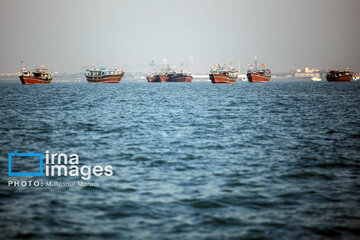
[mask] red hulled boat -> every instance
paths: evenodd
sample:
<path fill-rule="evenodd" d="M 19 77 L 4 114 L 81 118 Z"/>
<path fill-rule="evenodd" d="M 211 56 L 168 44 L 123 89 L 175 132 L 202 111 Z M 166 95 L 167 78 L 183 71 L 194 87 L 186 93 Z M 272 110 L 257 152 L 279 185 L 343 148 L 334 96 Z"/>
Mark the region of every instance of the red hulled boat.
<path fill-rule="evenodd" d="M 238 77 L 238 73 L 239 72 L 235 71 L 235 68 L 229 69 L 225 69 L 225 66 L 221 68 L 219 64 L 216 68 L 212 68 L 210 72 L 209 77 L 212 83 L 216 84 L 221 83 L 235 83 Z"/>
<path fill-rule="evenodd" d="M 123 76 L 124 76 L 125 72 L 116 69 L 114 70 L 107 70 L 106 68 L 102 68 L 98 69 L 92 68 L 94 69 L 87 69 L 85 73 L 86 78 L 89 83 L 119 83 Z"/>
<path fill-rule="evenodd" d="M 22 83 L 23 84 L 27 85 L 34 84 L 50 84 L 52 80 L 52 73 L 47 70 L 44 66 L 39 67 L 41 68 L 34 68 L 36 69 L 32 72 L 28 71 L 24 68 L 21 70 L 20 75 L 19 77 Z"/>
<path fill-rule="evenodd" d="M 345 70 L 347 71 L 340 71 L 332 69 L 327 73 L 326 77 L 327 81 L 332 82 L 347 82 L 351 81 L 353 73 L 353 72 L 348 69 Z"/>
<path fill-rule="evenodd" d="M 255 57 L 255 66 L 254 70 L 250 64 L 250 70 L 248 70 L 247 75 L 248 81 L 251 82 L 269 82 L 271 79 L 271 71 L 270 69 L 266 69 L 265 70 L 266 64 L 262 64 L 263 69 L 257 69 L 257 60 Z"/>

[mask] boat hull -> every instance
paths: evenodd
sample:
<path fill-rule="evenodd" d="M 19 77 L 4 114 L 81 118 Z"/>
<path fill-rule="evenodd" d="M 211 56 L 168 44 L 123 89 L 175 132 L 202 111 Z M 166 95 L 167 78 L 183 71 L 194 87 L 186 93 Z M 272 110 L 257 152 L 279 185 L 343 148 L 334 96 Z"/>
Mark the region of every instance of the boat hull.
<path fill-rule="evenodd" d="M 169 78 L 168 76 L 159 76 L 160 82 L 167 82 Z"/>
<path fill-rule="evenodd" d="M 86 76 L 87 81 L 90 83 L 119 83 L 124 75 L 124 72 L 121 73 L 121 74 L 105 76 L 95 77 L 90 76 Z"/>
<path fill-rule="evenodd" d="M 236 83 L 237 77 L 231 77 L 227 75 L 221 74 L 210 74 L 209 77 L 211 81 L 213 84 L 224 83 Z"/>
<path fill-rule="evenodd" d="M 350 82 L 352 78 L 352 75 L 345 75 L 347 76 L 336 77 L 326 76 L 328 82 Z"/>
<path fill-rule="evenodd" d="M 269 82 L 271 78 L 271 76 L 266 76 L 262 74 L 256 73 L 247 73 L 247 77 L 249 82 Z"/>
<path fill-rule="evenodd" d="M 192 76 L 183 76 L 173 77 L 165 76 L 161 76 L 159 77 L 161 82 L 191 82 L 193 78 Z"/>
<path fill-rule="evenodd" d="M 174 78 L 170 77 L 168 78 L 167 82 L 191 82 L 193 78 L 192 76 L 180 76 L 178 77 L 172 77 Z"/>
<path fill-rule="evenodd" d="M 29 76 L 19 76 L 20 80 L 21 80 L 22 84 L 26 85 L 37 84 L 50 84 L 52 80 L 52 78 L 50 79 L 42 79 L 41 77 Z"/>
<path fill-rule="evenodd" d="M 161 82 L 160 77 L 157 75 L 153 76 L 147 76 L 148 83 L 149 82 Z"/>

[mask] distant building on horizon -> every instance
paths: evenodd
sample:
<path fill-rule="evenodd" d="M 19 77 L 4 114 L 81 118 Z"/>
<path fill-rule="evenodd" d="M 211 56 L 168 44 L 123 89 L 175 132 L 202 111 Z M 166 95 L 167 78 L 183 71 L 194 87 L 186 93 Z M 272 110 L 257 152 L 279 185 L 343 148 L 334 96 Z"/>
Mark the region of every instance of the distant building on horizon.
<path fill-rule="evenodd" d="M 301 69 L 297 69 L 295 75 L 294 73 L 294 77 L 302 78 L 311 77 L 320 77 L 320 70 L 318 69 L 310 69 L 307 67 L 306 66 L 303 72 Z"/>

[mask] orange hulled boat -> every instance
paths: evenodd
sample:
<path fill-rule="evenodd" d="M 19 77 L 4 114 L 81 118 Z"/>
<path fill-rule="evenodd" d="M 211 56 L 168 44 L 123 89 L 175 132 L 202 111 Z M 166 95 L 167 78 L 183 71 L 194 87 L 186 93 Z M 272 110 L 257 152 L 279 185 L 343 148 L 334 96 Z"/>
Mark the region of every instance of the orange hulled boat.
<path fill-rule="evenodd" d="M 34 84 L 50 84 L 53 78 L 52 75 L 52 73 L 47 70 L 44 65 L 39 68 L 35 68 L 33 72 L 27 71 L 24 67 L 21 71 L 19 77 L 22 83 L 23 84 L 27 85 Z"/>
<path fill-rule="evenodd" d="M 119 83 L 123 76 L 124 76 L 125 72 L 122 71 L 124 70 L 120 70 L 114 69 L 116 70 L 110 70 L 103 67 L 99 69 L 97 69 L 93 67 L 92 69 L 87 69 L 85 73 L 86 78 L 89 83 Z"/>
<path fill-rule="evenodd" d="M 236 68 L 226 69 L 226 66 L 222 67 L 219 65 L 217 65 L 217 67 L 211 69 L 209 76 L 210 79 L 212 83 L 216 84 L 219 83 L 235 83 L 238 77 L 238 72 L 234 70 Z"/>
<path fill-rule="evenodd" d="M 353 74 L 354 73 L 347 68 L 345 71 L 340 71 L 332 69 L 327 73 L 326 77 L 327 81 L 332 82 L 347 82 L 351 81 Z"/>
<path fill-rule="evenodd" d="M 271 79 L 271 71 L 270 69 L 266 69 L 266 64 L 262 64 L 262 69 L 258 69 L 257 66 L 257 60 L 255 56 L 255 67 L 254 69 L 250 63 L 249 67 L 250 65 L 250 68 L 247 73 L 247 77 L 249 82 L 269 82 Z"/>

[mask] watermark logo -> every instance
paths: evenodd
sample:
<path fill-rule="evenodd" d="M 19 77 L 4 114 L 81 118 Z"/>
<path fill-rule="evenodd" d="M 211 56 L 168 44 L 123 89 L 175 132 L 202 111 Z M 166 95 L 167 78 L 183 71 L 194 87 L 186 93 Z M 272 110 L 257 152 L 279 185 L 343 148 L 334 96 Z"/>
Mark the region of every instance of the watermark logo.
<path fill-rule="evenodd" d="M 91 166 L 93 165 L 81 165 L 78 154 L 73 153 L 69 155 L 62 153 L 51 153 L 46 149 L 45 154 L 41 153 L 19 153 L 16 149 L 13 153 L 8 153 L 8 176 L 36 176 L 59 177 L 65 176 L 75 177 L 79 177 L 83 180 L 90 180 L 93 176 L 97 177 L 104 176 L 113 176 L 113 167 L 110 165 L 103 166 L 99 165 Z M 40 170 L 36 171 L 22 171 L 22 168 L 29 167 L 35 167 L 31 165 L 36 165 L 35 168 Z"/>
<path fill-rule="evenodd" d="M 18 153 L 16 149 L 14 152 L 15 153 L 9 153 L 8 156 L 8 175 L 11 176 L 43 176 L 43 153 Z M 20 158 L 23 159 L 27 157 L 32 157 L 38 158 L 39 162 L 39 171 L 37 172 L 14 172 L 13 169 L 13 161 L 20 161 L 19 157 Z"/>

